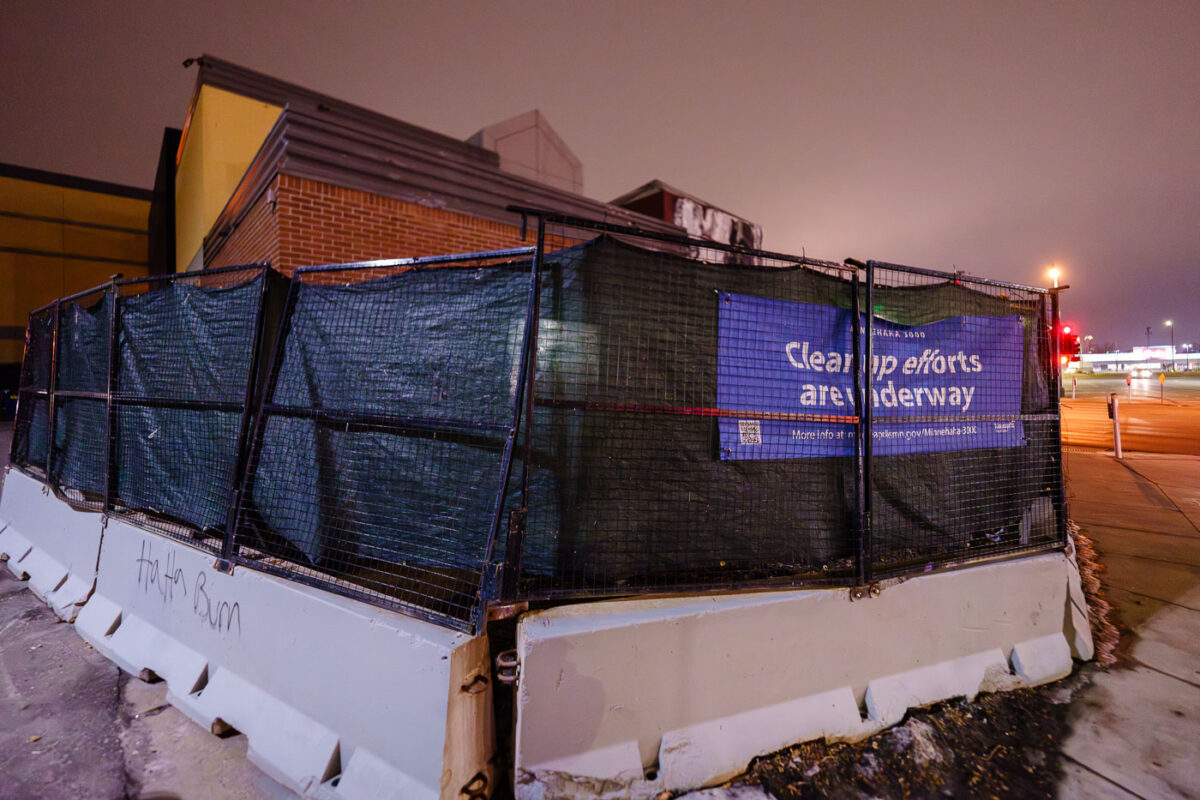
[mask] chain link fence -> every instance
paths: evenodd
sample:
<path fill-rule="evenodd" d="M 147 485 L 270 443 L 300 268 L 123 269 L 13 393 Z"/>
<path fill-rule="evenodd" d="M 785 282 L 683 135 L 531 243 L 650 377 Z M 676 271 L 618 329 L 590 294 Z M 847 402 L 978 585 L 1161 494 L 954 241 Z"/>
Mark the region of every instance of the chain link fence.
<path fill-rule="evenodd" d="M 109 512 L 218 554 L 222 551 L 239 477 L 238 468 L 249 424 L 250 404 L 255 392 L 265 316 L 271 311 L 269 301 L 287 282 L 262 264 L 154 278 L 118 281 L 113 288 L 118 298 L 112 388 L 112 465 Z"/>
<path fill-rule="evenodd" d="M 954 274 L 950 275 L 872 261 L 866 265 L 872 288 L 872 361 L 877 365 L 868 376 L 872 401 L 869 515 L 871 524 L 869 560 L 873 577 L 904 575 L 933 567 L 1054 546 L 1064 541 L 1057 363 L 1052 351 L 1052 300 L 1047 292 Z"/>
<path fill-rule="evenodd" d="M 52 385 L 55 334 L 58 317 L 58 301 L 31 313 L 27 325 L 24 354 L 19 375 L 17 411 L 15 415 L 10 457 L 13 463 L 20 465 L 44 480 L 49 459 L 50 433 L 50 397 Z"/>
<path fill-rule="evenodd" d="M 490 606 L 600 596 L 794 586 L 866 586 L 877 580 L 1062 547 L 1065 535 L 1058 407 L 1059 377 L 1052 336 L 1058 298 L 1044 290 L 878 262 L 837 263 L 672 237 L 525 210 L 536 227 L 536 248 L 303 268 L 287 279 L 262 265 L 111 283 L 35 311 L 29 322 L 11 459 L 78 507 L 105 511 L 211 552 L 221 568 L 254 568 L 469 632 L 482 629 Z"/>
<path fill-rule="evenodd" d="M 293 277 L 268 380 L 258 409 L 240 504 L 234 561 L 466 630 L 480 625 L 481 596 L 500 514 L 501 495 L 511 460 L 530 296 L 532 248 L 456 256 L 299 269 Z"/>

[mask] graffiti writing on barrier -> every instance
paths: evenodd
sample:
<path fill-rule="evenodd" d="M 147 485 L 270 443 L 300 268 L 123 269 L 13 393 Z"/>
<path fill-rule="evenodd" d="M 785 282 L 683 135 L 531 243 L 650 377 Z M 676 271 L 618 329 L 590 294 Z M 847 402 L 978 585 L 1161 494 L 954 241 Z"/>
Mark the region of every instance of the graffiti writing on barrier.
<path fill-rule="evenodd" d="M 207 573 L 202 571 L 197 573 L 194 585 L 193 610 L 213 629 L 224 632 L 231 630 L 236 622 L 238 636 L 241 632 L 240 607 L 239 603 L 211 598 L 207 589 Z"/>
<path fill-rule="evenodd" d="M 165 564 L 161 564 L 159 559 L 153 557 L 153 549 L 149 542 L 143 540 L 140 555 L 136 562 L 138 566 L 138 584 L 147 594 L 153 589 L 166 604 L 174 601 L 176 590 L 180 591 L 184 597 L 188 594 L 183 569 L 177 567 L 173 550 L 168 552 Z"/>
<path fill-rule="evenodd" d="M 140 556 L 136 559 L 138 586 L 147 594 L 154 593 L 165 605 L 191 597 L 191 611 L 212 629 L 220 633 L 235 633 L 239 638 L 241 634 L 240 604 L 215 597 L 209 584 L 208 569 L 199 569 L 189 583 L 184 569 L 178 566 L 175 551 L 169 550 L 164 560 L 155 557 L 152 543 L 147 540 L 142 540 Z"/>

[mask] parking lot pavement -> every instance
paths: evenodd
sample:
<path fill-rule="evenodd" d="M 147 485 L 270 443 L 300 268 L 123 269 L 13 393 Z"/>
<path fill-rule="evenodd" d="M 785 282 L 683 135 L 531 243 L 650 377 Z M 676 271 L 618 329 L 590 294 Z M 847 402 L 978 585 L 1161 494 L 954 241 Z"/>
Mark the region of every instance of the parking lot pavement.
<path fill-rule="evenodd" d="M 1124 629 L 1118 664 L 1110 670 L 1093 672 L 1090 686 L 1072 700 L 1072 731 L 1063 748 L 1068 764 L 1060 798 L 1200 798 L 1200 643 L 1200 457 L 1179 455 L 1127 454 L 1124 464 L 1103 453 L 1072 452 L 1066 455 L 1072 517 L 1093 542 L 1106 571 L 1103 577 L 1108 596 Z"/>

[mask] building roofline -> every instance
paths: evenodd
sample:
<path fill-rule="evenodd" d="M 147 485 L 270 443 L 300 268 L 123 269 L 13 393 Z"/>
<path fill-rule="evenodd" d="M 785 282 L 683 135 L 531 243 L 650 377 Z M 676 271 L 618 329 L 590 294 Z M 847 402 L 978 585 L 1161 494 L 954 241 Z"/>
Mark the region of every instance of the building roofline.
<path fill-rule="evenodd" d="M 148 201 L 153 199 L 153 190 L 91 179 L 0 162 L 0 177 L 4 177 L 97 193 Z"/>
<path fill-rule="evenodd" d="M 673 224 L 640 213 L 578 195 L 500 170 L 497 160 L 475 158 L 474 151 L 495 154 L 466 144 L 467 150 L 432 147 L 428 135 L 410 135 L 414 127 L 384 117 L 372 124 L 365 118 L 351 119 L 306 108 L 286 105 L 226 205 L 205 238 L 204 251 L 215 255 L 277 175 L 284 174 L 506 224 L 519 225 L 520 216 L 506 209 L 513 204 L 546 208 L 575 216 L 634 225 L 647 230 L 678 234 L 682 230 Z"/>
<path fill-rule="evenodd" d="M 715 205 L 709 201 L 688 192 L 676 188 L 659 179 L 654 179 L 610 201 L 613 205 L 621 205 L 634 202 L 657 193 L 662 190 L 677 197 L 686 198 L 712 209 L 749 222 L 746 218 Z"/>
<path fill-rule="evenodd" d="M 575 168 L 582 169 L 582 162 L 539 110 L 535 108 L 492 124 L 482 128 L 466 140 L 470 144 L 482 147 L 490 151 L 497 152 L 499 141 L 514 133 L 534 127 L 544 134 L 558 153 Z M 504 133 L 498 136 L 499 131 Z"/>
<path fill-rule="evenodd" d="M 406 139 L 439 150 L 451 152 L 460 157 L 476 160 L 481 163 L 499 167 L 499 158 L 496 153 L 466 142 L 306 88 L 206 54 L 193 60 L 199 67 L 194 95 L 205 85 L 230 91 L 265 103 L 334 118 L 350 126 L 376 130 L 389 129 Z"/>

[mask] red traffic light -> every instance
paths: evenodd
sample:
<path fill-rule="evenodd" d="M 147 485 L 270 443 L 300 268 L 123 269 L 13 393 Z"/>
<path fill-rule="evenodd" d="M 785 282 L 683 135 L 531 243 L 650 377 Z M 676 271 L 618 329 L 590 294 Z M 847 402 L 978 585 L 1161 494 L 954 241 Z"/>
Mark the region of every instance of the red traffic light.
<path fill-rule="evenodd" d="M 1072 326 L 1064 324 L 1061 325 L 1058 340 L 1058 349 L 1063 365 L 1069 361 L 1080 361 L 1081 339 L 1078 335 L 1072 335 Z"/>

